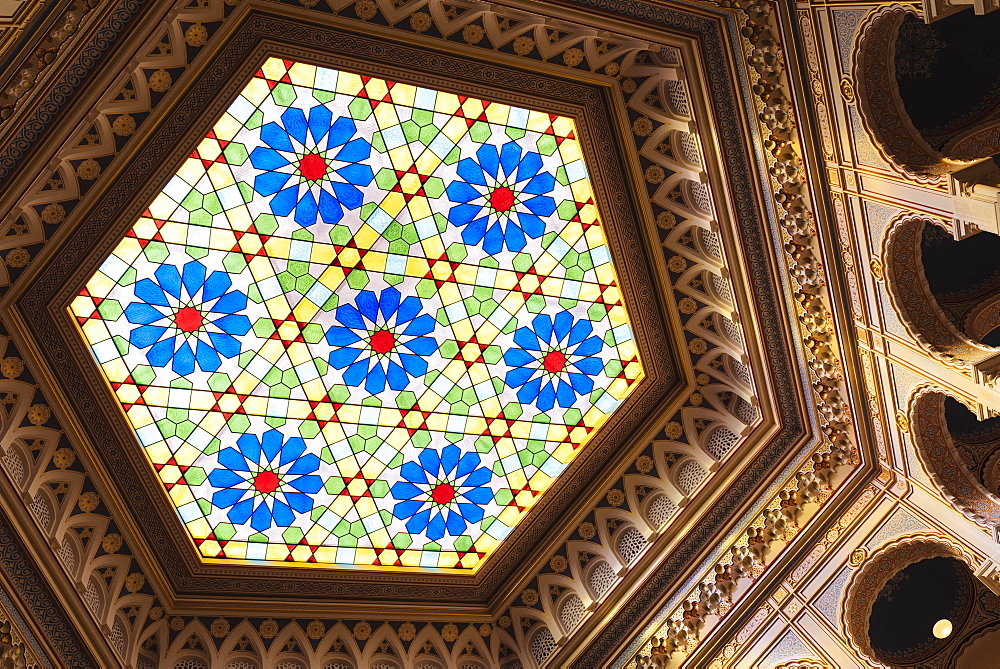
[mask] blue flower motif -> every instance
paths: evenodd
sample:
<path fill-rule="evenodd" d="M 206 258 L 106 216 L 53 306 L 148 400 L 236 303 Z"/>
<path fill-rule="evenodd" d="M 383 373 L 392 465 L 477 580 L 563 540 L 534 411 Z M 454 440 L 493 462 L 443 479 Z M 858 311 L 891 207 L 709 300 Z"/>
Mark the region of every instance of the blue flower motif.
<path fill-rule="evenodd" d="M 603 349 L 604 343 L 599 336 L 591 336 L 593 330 L 590 320 L 580 320 L 575 323 L 571 312 L 563 311 L 553 319 L 542 313 L 533 318 L 531 327 L 522 327 L 515 331 L 514 340 L 521 347 L 509 349 L 504 355 L 504 361 L 513 368 L 505 375 L 505 383 L 512 388 L 519 388 L 517 395 L 519 401 L 525 404 L 535 403 L 541 411 L 550 411 L 557 400 L 562 408 L 571 407 L 578 395 L 590 393 L 594 387 L 593 376 L 601 372 L 604 366 L 603 361 L 595 356 Z"/>
<path fill-rule="evenodd" d="M 405 480 L 394 484 L 390 490 L 394 499 L 403 500 L 394 506 L 393 515 L 399 519 L 407 519 L 406 528 L 409 533 L 425 533 L 434 542 L 446 535 L 459 536 L 466 532 L 467 524 L 481 521 L 485 515 L 482 506 L 493 500 L 493 490 L 485 486 L 492 478 L 491 469 L 481 466 L 480 454 L 473 452 L 462 453 L 457 445 L 448 445 L 440 453 L 430 448 L 423 449 L 418 458 L 419 462 L 407 462 L 402 465 L 400 473 Z"/>
<path fill-rule="evenodd" d="M 172 370 L 181 376 L 193 373 L 196 364 L 202 371 L 217 371 L 221 365 L 221 357 L 232 358 L 240 353 L 241 345 L 234 335 L 245 335 L 251 328 L 249 317 L 236 313 L 247 309 L 247 296 L 239 290 L 230 290 L 232 282 L 228 273 L 217 270 L 208 275 L 205 265 L 197 260 L 184 265 L 181 273 L 175 265 L 161 264 L 154 273 L 154 279 L 144 277 L 134 285 L 134 294 L 143 302 L 132 302 L 123 310 L 129 323 L 140 325 L 129 333 L 129 342 L 141 349 L 149 348 L 146 357 L 152 367 L 164 367 L 172 360 Z"/>
<path fill-rule="evenodd" d="M 542 236 L 545 230 L 545 222 L 539 217 L 552 215 L 556 208 L 554 198 L 544 194 L 552 192 L 556 181 L 553 175 L 542 171 L 542 159 L 537 152 L 522 153 L 522 148 L 515 142 L 508 142 L 498 151 L 494 145 L 484 144 L 477 150 L 476 159 L 466 158 L 458 162 L 457 173 L 464 181 L 454 181 L 446 189 L 450 202 L 460 203 L 450 209 L 449 219 L 455 226 L 463 226 L 462 239 L 467 244 L 476 245 L 482 242 L 484 251 L 490 254 L 499 253 L 505 246 L 512 251 L 521 251 L 526 245 L 526 236 L 534 239 Z"/>
<path fill-rule="evenodd" d="M 355 136 L 357 130 L 354 120 L 348 117 L 333 118 L 331 110 L 322 104 L 309 109 L 308 116 L 301 108 L 289 107 L 281 116 L 281 124 L 273 121 L 262 126 L 259 137 L 268 146 L 255 148 L 249 156 L 253 167 L 266 171 L 254 178 L 254 189 L 264 196 L 271 196 L 270 207 L 275 215 L 286 216 L 294 212 L 294 220 L 303 227 L 312 226 L 320 217 L 326 224 L 335 224 L 343 218 L 343 208 L 356 209 L 362 205 L 363 195 L 357 186 L 367 186 L 375 177 L 370 166 L 358 163 L 370 157 L 371 145 L 367 139 Z"/>
<path fill-rule="evenodd" d="M 343 375 L 344 383 L 350 386 L 360 386 L 363 380 L 367 393 L 376 394 L 384 390 L 387 382 L 392 390 L 404 390 L 411 378 L 426 374 L 428 363 L 423 357 L 435 351 L 438 345 L 435 339 L 427 336 L 435 327 L 435 320 L 428 314 L 418 315 L 422 308 L 420 299 L 411 295 L 401 301 L 401 294 L 396 288 L 390 287 L 383 290 L 377 299 L 373 291 L 363 291 L 358 294 L 355 305 L 345 304 L 336 309 L 336 319 L 342 325 L 330 327 L 325 337 L 329 344 L 338 348 L 329 354 L 329 364 L 337 369 L 345 369 Z"/>
<path fill-rule="evenodd" d="M 310 495 L 318 492 L 322 486 L 322 477 L 312 474 L 320 468 L 320 459 L 314 454 L 303 455 L 305 444 L 302 438 L 295 437 L 283 442 L 283 435 L 276 428 L 265 432 L 261 439 L 252 434 L 244 434 L 238 438 L 236 448 L 226 447 L 219 452 L 218 460 L 225 468 L 214 469 L 208 476 L 209 484 L 221 489 L 213 494 L 212 504 L 220 508 L 229 508 L 227 516 L 232 523 L 242 525 L 249 521 L 252 528 L 259 532 L 269 529 L 272 525 L 289 528 L 295 520 L 294 512 L 307 513 L 314 508 L 314 500 Z"/>

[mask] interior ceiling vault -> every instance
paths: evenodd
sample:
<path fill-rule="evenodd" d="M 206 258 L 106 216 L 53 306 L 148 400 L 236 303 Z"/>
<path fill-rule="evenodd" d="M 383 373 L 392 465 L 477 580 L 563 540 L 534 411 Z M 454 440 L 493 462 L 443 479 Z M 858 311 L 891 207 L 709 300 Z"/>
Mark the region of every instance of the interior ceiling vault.
<path fill-rule="evenodd" d="M 9 551 L 46 568 L 30 574 L 52 613 L 35 627 L 37 664 L 168 666 L 185 658 L 296 653 L 325 662 L 438 661 L 449 666 L 625 666 L 659 630 L 700 616 L 727 630 L 730 594 L 802 551 L 831 508 L 845 505 L 874 474 L 870 455 L 858 445 L 844 380 L 858 373 L 853 344 L 842 340 L 812 217 L 812 204 L 773 15 L 756 4 L 550 3 L 199 0 L 179 2 L 134 1 L 53 5 L 45 17 L 21 10 L 45 29 L 8 38 L 31 57 L 9 73 L 0 102 L 2 205 L 2 470 Z M 730 591 L 692 610 L 703 579 Z M 322 88 L 320 78 L 340 72 L 342 88 Z"/>

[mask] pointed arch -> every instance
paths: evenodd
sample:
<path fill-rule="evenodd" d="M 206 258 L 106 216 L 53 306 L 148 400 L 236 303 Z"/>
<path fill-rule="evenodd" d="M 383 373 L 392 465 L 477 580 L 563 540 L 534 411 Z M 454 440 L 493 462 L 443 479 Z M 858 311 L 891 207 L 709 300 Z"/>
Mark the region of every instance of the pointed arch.
<path fill-rule="evenodd" d="M 438 631 L 433 625 L 427 624 L 420 629 L 409 646 L 408 666 L 423 668 L 425 664 L 428 669 L 439 669 L 439 665 L 443 668 L 449 655 L 449 651 L 443 642 Z M 426 647 L 431 652 L 425 652 Z"/>
<path fill-rule="evenodd" d="M 178 633 L 164 655 L 163 666 L 174 669 L 210 669 L 221 665 L 220 659 L 215 650 L 215 645 L 209 632 L 199 619 L 193 619 Z M 197 648 L 191 648 L 191 639 L 197 640 Z"/>
<path fill-rule="evenodd" d="M 266 650 L 257 630 L 248 620 L 243 620 L 231 628 L 219 649 L 219 657 L 226 663 L 232 658 L 243 656 L 253 657 L 259 660 L 265 657 Z M 245 637 L 250 648 L 238 648 Z"/>
<path fill-rule="evenodd" d="M 406 656 L 406 651 L 392 627 L 385 623 L 372 632 L 371 637 L 365 641 L 360 666 L 367 667 L 389 669 L 403 669 Z"/>
<path fill-rule="evenodd" d="M 164 653 L 168 646 L 169 636 L 167 622 L 165 618 L 161 618 L 139 631 L 136 641 L 134 645 L 134 649 L 142 648 L 147 641 L 151 639 L 153 643 L 151 645 L 155 647 L 155 653 L 149 651 L 145 649 L 139 652 L 139 656 L 152 661 L 151 667 L 155 668 L 161 666 L 161 660 L 164 659 Z M 141 667 L 141 662 L 137 667 Z"/>
<path fill-rule="evenodd" d="M 451 665 L 462 669 L 489 669 L 492 665 L 490 661 L 491 657 L 490 650 L 486 642 L 475 626 L 466 626 L 453 645 L 453 653 Z M 474 649 L 475 653 L 465 652 L 470 648 Z"/>
<path fill-rule="evenodd" d="M 362 669 L 361 659 L 362 653 L 351 633 L 342 622 L 338 622 L 328 629 L 316 649 L 316 656 L 322 659 L 321 666 L 325 669 L 342 669 L 338 665 L 344 665 L 349 669 Z"/>
<path fill-rule="evenodd" d="M 265 657 L 266 665 L 275 669 L 307 669 L 316 665 L 312 657 L 312 645 L 297 621 L 293 620 L 285 626 L 269 646 L 270 651 Z M 288 650 L 289 642 L 294 642 L 297 650 Z"/>

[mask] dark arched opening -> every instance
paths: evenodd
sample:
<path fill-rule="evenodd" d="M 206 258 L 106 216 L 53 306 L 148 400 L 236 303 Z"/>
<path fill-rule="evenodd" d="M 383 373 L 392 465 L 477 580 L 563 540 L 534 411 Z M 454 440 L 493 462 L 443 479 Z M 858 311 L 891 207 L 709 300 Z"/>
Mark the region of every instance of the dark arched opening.
<path fill-rule="evenodd" d="M 975 478 L 991 493 L 997 494 L 1000 483 L 997 479 L 997 468 L 1000 463 L 1000 416 L 980 421 L 977 416 L 964 405 L 951 397 L 947 397 L 944 401 L 946 423 L 954 445 L 970 474 Z"/>
<path fill-rule="evenodd" d="M 896 572 L 883 586 L 873 604 L 869 620 L 868 632 L 869 640 L 878 660 L 890 666 L 920 666 L 951 643 L 952 632 L 963 627 L 971 608 L 975 587 L 968 569 L 964 563 L 952 557 L 937 556 L 912 563 Z M 948 635 L 940 636 L 947 629 Z"/>
<path fill-rule="evenodd" d="M 859 32 L 853 72 L 858 107 L 865 125 L 880 152 L 890 161 L 913 175 L 938 176 L 962 170 L 1000 153 L 1000 41 L 994 37 L 1000 32 L 1000 15 L 979 16 L 969 12 L 959 12 L 927 26 L 912 6 L 894 4 L 881 7 L 871 14 Z"/>
<path fill-rule="evenodd" d="M 975 129 L 1000 123 L 1000 34 L 1000 11 L 980 16 L 965 10 L 928 24 L 914 14 L 907 14 L 901 23 L 895 45 L 895 79 L 903 105 L 915 128 L 929 144 L 949 157 L 967 160 L 975 157 L 957 155 L 951 150 L 957 141 Z"/>
<path fill-rule="evenodd" d="M 921 259 L 925 278 L 935 301 L 955 327 L 971 339 L 989 346 L 1000 346 L 1000 236 L 985 231 L 956 242 L 952 235 L 937 225 L 925 224 L 921 236 Z"/>

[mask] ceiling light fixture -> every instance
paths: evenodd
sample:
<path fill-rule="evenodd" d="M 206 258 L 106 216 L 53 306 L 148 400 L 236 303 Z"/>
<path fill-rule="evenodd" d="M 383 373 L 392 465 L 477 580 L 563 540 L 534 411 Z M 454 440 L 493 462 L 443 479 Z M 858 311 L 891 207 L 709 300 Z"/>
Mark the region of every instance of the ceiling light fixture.
<path fill-rule="evenodd" d="M 932 632 L 935 637 L 939 639 L 944 639 L 951 635 L 953 628 L 952 622 L 947 619 L 940 619 L 933 626 Z"/>

